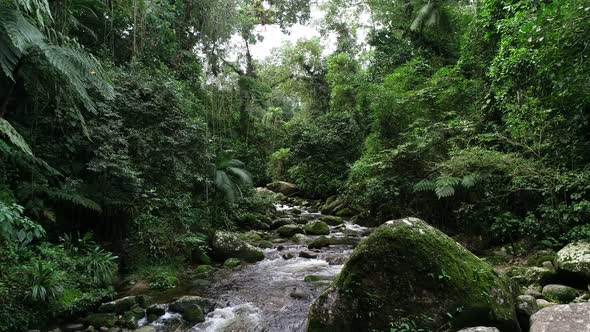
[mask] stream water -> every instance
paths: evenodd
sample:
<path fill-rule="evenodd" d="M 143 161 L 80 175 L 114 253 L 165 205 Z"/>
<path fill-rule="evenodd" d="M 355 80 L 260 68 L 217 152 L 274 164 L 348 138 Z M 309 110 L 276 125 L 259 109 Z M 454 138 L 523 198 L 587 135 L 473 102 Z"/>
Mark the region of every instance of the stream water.
<path fill-rule="evenodd" d="M 334 245 L 310 251 L 306 245 L 287 240 L 283 243 L 275 243 L 273 248 L 264 249 L 265 259 L 257 263 L 244 265 L 236 269 L 219 269 L 212 277 L 213 282 L 203 295 L 217 301 L 217 309 L 207 314 L 205 322 L 192 326 L 176 325 L 174 331 L 214 332 L 219 331 L 275 331 L 279 332 L 294 331 L 305 331 L 308 312 L 312 303 L 338 274 L 353 249 L 351 245 Z M 361 237 L 367 232 L 366 228 L 346 222 L 342 225 L 331 227 L 330 237 Z M 159 331 L 169 331 L 168 326 L 172 326 L 171 322 L 178 322 L 180 318 L 179 314 L 168 313 L 150 324 Z M 277 206 L 277 210 L 282 211 L 288 216 L 295 207 L 303 212 L 301 216 L 311 219 L 320 218 L 321 214 L 307 212 L 302 207 L 286 206 Z M 318 256 L 315 258 L 304 258 L 298 256 L 303 250 Z M 305 276 L 315 276 L 316 282 L 304 281 Z M 310 241 L 317 236 L 308 236 Z"/>

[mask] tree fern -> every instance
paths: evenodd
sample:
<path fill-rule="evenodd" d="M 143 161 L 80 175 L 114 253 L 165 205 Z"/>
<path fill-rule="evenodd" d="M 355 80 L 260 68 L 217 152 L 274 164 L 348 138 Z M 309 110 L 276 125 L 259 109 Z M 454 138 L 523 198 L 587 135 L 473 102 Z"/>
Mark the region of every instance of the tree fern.
<path fill-rule="evenodd" d="M 252 185 L 252 180 L 250 174 L 243 168 L 245 167 L 244 163 L 236 159 L 230 157 L 229 152 L 224 152 L 216 164 L 214 179 L 216 188 L 225 195 L 226 199 L 230 202 L 234 202 L 239 191 L 238 182 L 247 185 Z"/>
<path fill-rule="evenodd" d="M 9 122 L 2 118 L 0 118 L 0 134 L 8 138 L 9 141 L 23 152 L 31 156 L 33 155 L 31 150 L 29 146 L 24 139 L 14 128 Z"/>
<path fill-rule="evenodd" d="M 420 181 L 414 185 L 414 191 L 434 191 L 439 199 L 443 198 L 447 198 L 453 196 L 456 191 L 456 187 L 460 186 L 464 188 L 470 188 L 475 186 L 477 179 L 477 175 L 473 174 L 463 176 L 462 178 L 445 175 L 442 175 L 434 180 L 424 179 Z"/>

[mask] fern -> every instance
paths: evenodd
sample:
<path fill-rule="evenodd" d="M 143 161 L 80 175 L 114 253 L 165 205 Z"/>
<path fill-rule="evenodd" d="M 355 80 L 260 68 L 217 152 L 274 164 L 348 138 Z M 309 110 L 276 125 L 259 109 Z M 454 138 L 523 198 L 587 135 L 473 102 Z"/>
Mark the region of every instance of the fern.
<path fill-rule="evenodd" d="M 461 187 L 466 188 L 470 188 L 475 186 L 477 179 L 477 175 L 473 174 L 464 176 L 461 178 L 450 176 L 441 176 L 434 180 L 425 179 L 420 181 L 414 185 L 414 191 L 434 191 L 439 199 L 443 198 L 447 198 L 453 196 L 456 191 L 456 187 L 460 185 Z"/>
<path fill-rule="evenodd" d="M 431 180 L 425 179 L 423 179 L 414 185 L 414 191 L 418 192 L 425 191 L 432 191 L 436 189 L 436 182 Z"/>
<path fill-rule="evenodd" d="M 60 191 L 50 190 L 46 190 L 44 191 L 49 198 L 55 199 L 68 202 L 74 205 L 84 207 L 84 208 L 98 212 L 102 212 L 102 209 L 99 204 L 92 200 L 75 193 L 68 193 Z"/>
<path fill-rule="evenodd" d="M 0 118 L 0 134 L 7 137 L 10 142 L 20 149 L 20 150 L 28 155 L 32 156 L 33 154 L 29 146 L 24 139 L 14 128 L 9 122 L 2 118 Z"/>

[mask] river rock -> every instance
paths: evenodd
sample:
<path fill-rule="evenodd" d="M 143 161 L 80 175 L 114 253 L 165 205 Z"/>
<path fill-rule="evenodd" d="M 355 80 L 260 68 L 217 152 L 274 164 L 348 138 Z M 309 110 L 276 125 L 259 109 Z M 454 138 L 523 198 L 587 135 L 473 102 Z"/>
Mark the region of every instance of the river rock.
<path fill-rule="evenodd" d="M 294 242 L 299 243 L 305 244 L 308 241 L 308 237 L 306 235 L 302 234 L 295 234 L 292 238 L 291 240 Z"/>
<path fill-rule="evenodd" d="M 407 218 L 388 222 L 377 229 L 356 248 L 338 276 L 325 292 L 312 304 L 308 318 L 308 331 L 354 331 L 389 330 L 390 324 L 411 317 L 425 315 L 431 320 L 419 322 L 418 328 L 437 330 L 451 324 L 455 327 L 464 327 L 476 323 L 497 327 L 504 331 L 520 331 L 509 281 L 490 266 L 440 231 L 416 218 Z"/>
<path fill-rule="evenodd" d="M 570 331 L 583 332 L 590 331 L 590 303 L 580 303 L 578 304 L 554 305 L 540 310 L 531 317 L 531 327 L 530 332 L 563 332 Z"/>
<path fill-rule="evenodd" d="M 517 282 L 522 286 L 526 286 L 535 284 L 544 285 L 550 282 L 556 278 L 556 274 L 554 269 L 549 269 L 542 267 L 516 267 L 511 269 L 508 273 L 511 279 Z"/>
<path fill-rule="evenodd" d="M 550 302 L 544 299 L 536 299 L 536 302 L 538 309 L 541 309 L 552 306 L 557 305 L 556 303 Z"/>
<path fill-rule="evenodd" d="M 284 195 L 289 196 L 298 193 L 299 191 L 298 187 L 295 184 L 283 181 L 276 181 L 266 185 L 267 188 L 274 192 L 280 193 Z"/>
<path fill-rule="evenodd" d="M 568 244 L 557 253 L 556 262 L 557 268 L 561 271 L 573 274 L 586 279 L 590 281 L 590 242 L 585 242 L 581 241 Z"/>
<path fill-rule="evenodd" d="M 304 233 L 303 229 L 297 225 L 286 225 L 279 227 L 277 230 L 279 236 L 286 238 L 292 237 L 293 235 L 298 234 Z"/>
<path fill-rule="evenodd" d="M 521 295 L 516 298 L 517 306 L 517 315 L 521 328 L 526 332 L 529 328 L 529 322 L 530 318 L 538 309 L 537 305 L 536 300 L 533 296 L 527 295 Z"/>
<path fill-rule="evenodd" d="M 213 311 L 215 306 L 214 302 L 209 299 L 197 296 L 183 296 L 171 304 L 170 305 L 170 310 L 174 312 L 181 313 L 183 318 L 184 319 L 192 323 L 198 323 L 204 321 L 204 314 Z"/>
<path fill-rule="evenodd" d="M 571 287 L 563 285 L 554 284 L 550 284 L 543 287 L 542 295 L 548 300 L 560 303 L 568 303 L 574 300 L 578 295 L 578 291 Z"/>
<path fill-rule="evenodd" d="M 458 332 L 501 332 L 495 327 L 487 327 L 479 326 L 477 327 L 471 327 L 459 330 Z"/>
<path fill-rule="evenodd" d="M 212 240 L 212 247 L 214 255 L 220 259 L 225 260 L 229 258 L 236 258 L 248 262 L 256 262 L 264 259 L 264 255 L 262 251 L 240 239 L 235 233 L 217 231 Z"/>
<path fill-rule="evenodd" d="M 311 259 L 314 259 L 318 257 L 318 254 L 312 252 L 306 251 L 302 251 L 299 253 L 299 257 Z"/>
<path fill-rule="evenodd" d="M 127 296 L 113 301 L 101 304 L 98 311 L 102 313 L 117 313 L 121 314 L 126 311 L 130 310 L 137 302 L 137 298 L 134 296 Z"/>
<path fill-rule="evenodd" d="M 322 221 L 312 221 L 304 226 L 304 229 L 307 234 L 314 235 L 328 235 L 330 232 L 329 225 Z"/>
<path fill-rule="evenodd" d="M 148 316 L 152 315 L 153 316 L 159 317 L 164 315 L 166 313 L 165 306 L 161 304 L 156 304 L 149 306 L 146 310 L 146 315 Z"/>
<path fill-rule="evenodd" d="M 343 219 L 340 217 L 328 215 L 324 215 L 326 216 L 322 216 L 321 220 L 330 226 L 335 226 L 339 225 L 343 223 Z"/>
<path fill-rule="evenodd" d="M 294 220 L 293 220 L 290 218 L 280 218 L 273 221 L 270 227 L 270 229 L 275 230 L 281 227 L 286 225 L 290 225 L 295 224 Z"/>
<path fill-rule="evenodd" d="M 78 323 L 72 323 L 68 324 L 67 323 L 64 327 L 63 325 L 63 331 L 66 332 L 80 331 L 84 328 L 84 324 Z"/>
<path fill-rule="evenodd" d="M 157 330 L 152 326 L 143 326 L 134 330 L 134 332 L 156 332 Z"/>
<path fill-rule="evenodd" d="M 239 259 L 235 258 L 229 258 L 223 263 L 224 267 L 231 268 L 233 268 L 238 266 L 242 263 L 241 262 Z"/>
<path fill-rule="evenodd" d="M 116 314 L 112 313 L 94 313 L 96 314 L 91 314 L 86 317 L 85 320 L 87 324 L 97 327 L 105 327 L 110 328 L 114 327 L 118 320 L 118 318 Z"/>

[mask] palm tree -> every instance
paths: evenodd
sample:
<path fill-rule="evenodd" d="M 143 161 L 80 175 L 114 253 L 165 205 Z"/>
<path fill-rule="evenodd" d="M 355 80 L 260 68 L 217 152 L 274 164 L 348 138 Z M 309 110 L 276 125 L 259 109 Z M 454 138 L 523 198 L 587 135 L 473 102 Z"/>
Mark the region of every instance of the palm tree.
<path fill-rule="evenodd" d="M 448 30 L 450 26 L 448 14 L 444 7 L 445 3 L 450 0 L 427 0 L 426 2 L 423 0 L 419 0 L 415 1 L 415 5 L 420 6 L 420 9 L 417 11 L 416 16 L 413 20 L 410 26 L 410 30 L 413 32 L 418 32 L 422 34 L 424 27 L 441 29 L 442 30 Z"/>
<path fill-rule="evenodd" d="M 230 202 L 234 202 L 238 194 L 241 194 L 239 184 L 252 185 L 251 175 L 243 168 L 245 167 L 244 163 L 236 159 L 231 158 L 231 152 L 225 151 L 215 164 L 214 181 L 216 189 L 225 195 L 225 198 Z"/>

